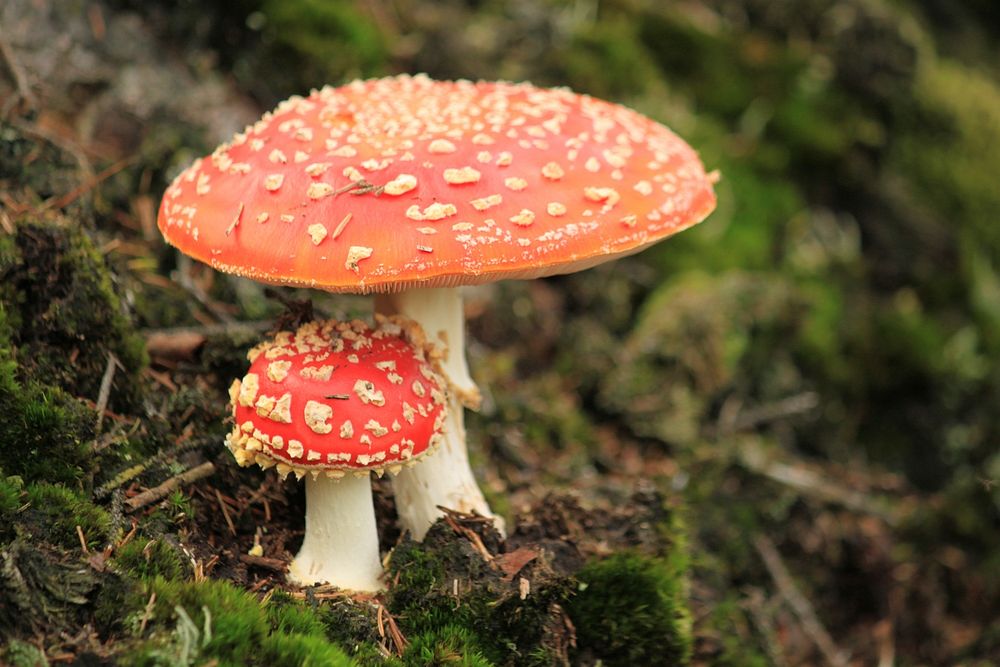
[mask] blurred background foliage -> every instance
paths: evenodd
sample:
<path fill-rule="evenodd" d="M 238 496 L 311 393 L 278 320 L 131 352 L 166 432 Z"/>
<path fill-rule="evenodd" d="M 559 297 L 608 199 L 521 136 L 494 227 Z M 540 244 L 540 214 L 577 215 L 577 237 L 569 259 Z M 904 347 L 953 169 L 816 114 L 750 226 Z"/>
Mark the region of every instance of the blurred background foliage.
<path fill-rule="evenodd" d="M 779 641 L 782 615 L 761 608 L 757 597 L 768 578 L 754 545 L 761 534 L 776 543 L 832 635 L 866 664 L 889 654 L 904 664 L 989 664 L 1000 659 L 1000 175 L 1000 5 L 991 0 L 716 0 L 664 2 L 653 0 L 371 0 L 345 3 L 316 0 L 108 1 L 109 8 L 139 14 L 196 80 L 220 72 L 261 111 L 292 94 L 358 77 L 422 71 L 435 78 L 507 79 L 562 86 L 626 104 L 672 127 L 698 149 L 708 168 L 721 171 L 718 209 L 706 222 L 638 256 L 578 275 L 498 286 L 473 323 L 475 372 L 489 392 L 486 410 L 469 425 L 503 490 L 517 493 L 541 481 L 570 487 L 595 475 L 651 476 L 662 488 L 684 496 L 692 542 L 695 657 L 721 664 L 810 664 L 811 649 Z M 156 189 L 216 141 L 198 122 L 160 121 L 170 132 L 144 135 L 141 146 Z M 140 326 L 183 323 L 177 302 L 134 305 Z M 266 311 L 232 286 L 221 285 L 255 317 Z M 653 469 L 622 457 L 628 453 L 663 463 Z"/>

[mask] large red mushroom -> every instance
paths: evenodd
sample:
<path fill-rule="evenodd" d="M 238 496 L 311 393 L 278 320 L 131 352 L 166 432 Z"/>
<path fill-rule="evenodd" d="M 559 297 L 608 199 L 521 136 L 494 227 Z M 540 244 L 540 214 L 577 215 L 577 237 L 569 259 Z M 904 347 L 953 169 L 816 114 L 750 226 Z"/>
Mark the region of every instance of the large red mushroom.
<path fill-rule="evenodd" d="M 714 209 L 713 176 L 706 173 L 694 150 L 664 126 L 627 108 L 561 89 L 543 89 L 527 84 L 432 80 L 422 75 L 354 82 L 289 99 L 244 132 L 183 172 L 165 192 L 158 226 L 171 244 L 220 270 L 266 282 L 319 288 L 336 292 L 378 293 L 376 310 L 410 316 L 446 348 L 442 367 L 453 391 L 447 434 L 439 455 L 424 465 L 403 471 L 394 482 L 402 521 L 419 539 L 439 514 L 438 506 L 491 514 L 468 465 L 461 406 L 476 407 L 480 397 L 464 360 L 464 322 L 460 286 L 511 278 L 532 278 L 576 271 L 643 249 L 704 219 Z"/>

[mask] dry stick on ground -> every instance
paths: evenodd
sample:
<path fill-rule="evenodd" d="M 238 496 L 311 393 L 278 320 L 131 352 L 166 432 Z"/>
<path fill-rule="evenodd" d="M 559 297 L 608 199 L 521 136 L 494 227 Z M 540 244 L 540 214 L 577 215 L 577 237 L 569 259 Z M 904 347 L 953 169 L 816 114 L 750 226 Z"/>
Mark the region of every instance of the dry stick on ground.
<path fill-rule="evenodd" d="M 147 490 L 124 502 L 129 511 L 134 511 L 166 497 L 174 490 L 179 487 L 209 476 L 215 472 L 214 463 L 206 462 L 179 475 L 172 477 L 156 487 Z"/>
<path fill-rule="evenodd" d="M 215 489 L 215 495 L 228 528 L 232 536 L 236 536 L 237 532 L 233 522 L 230 516 L 224 500 L 221 493 L 218 489 Z"/>
<path fill-rule="evenodd" d="M 287 562 L 279 559 L 260 556 L 255 556 L 248 554 L 240 554 L 239 559 L 242 562 L 249 565 L 259 567 L 280 573 L 286 573 L 289 566 Z"/>
<path fill-rule="evenodd" d="M 38 102 L 29 86 L 24 72 L 14 56 L 14 54 L 3 33 L 2 27 L 0 29 L 0 55 L 3 59 L 14 80 L 20 98 L 26 102 L 30 109 L 34 110 L 38 108 Z M 3 110 L 5 115 L 14 105 Z"/>
<path fill-rule="evenodd" d="M 900 512 L 890 506 L 882 499 L 836 483 L 810 470 L 803 465 L 794 465 L 770 460 L 761 447 L 744 445 L 736 455 L 736 460 L 748 469 L 794 489 L 803 494 L 817 497 L 822 500 L 839 504 L 849 509 L 878 517 L 891 526 L 898 525 L 900 518 Z"/>
<path fill-rule="evenodd" d="M 226 335 L 245 332 L 258 333 L 266 331 L 273 326 L 273 321 L 253 321 L 249 322 L 234 322 L 198 327 L 185 327 L 143 330 L 142 333 L 146 341 L 146 346 L 150 356 L 168 359 L 182 359 L 191 358 L 200 346 L 212 335 Z"/>
<path fill-rule="evenodd" d="M 122 366 L 114 354 L 109 351 L 106 368 L 101 381 L 97 403 L 97 418 L 95 430 L 95 434 L 100 434 L 104 416 L 110 396 L 110 392 L 113 379 L 116 368 Z"/>
<path fill-rule="evenodd" d="M 53 208 L 64 208 L 81 196 L 94 188 L 102 182 L 138 160 L 139 156 L 135 155 L 120 160 L 72 190 L 60 196 L 54 196 L 48 199 L 39 207 L 38 212 Z"/>
<path fill-rule="evenodd" d="M 819 649 L 828 664 L 838 667 L 848 667 L 848 655 L 837 646 L 818 618 L 811 603 L 799 591 L 773 543 L 766 536 L 760 535 L 755 538 L 754 545 L 764 564 L 782 596 L 788 603 L 799 620 L 804 631 Z"/>

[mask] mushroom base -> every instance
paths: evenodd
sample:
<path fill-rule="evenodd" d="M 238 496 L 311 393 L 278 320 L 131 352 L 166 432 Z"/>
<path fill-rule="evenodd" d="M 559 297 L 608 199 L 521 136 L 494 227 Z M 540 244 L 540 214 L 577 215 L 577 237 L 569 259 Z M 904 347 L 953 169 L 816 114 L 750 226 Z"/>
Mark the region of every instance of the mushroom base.
<path fill-rule="evenodd" d="M 311 474 L 306 476 L 306 509 L 305 536 L 301 549 L 289 567 L 288 578 L 291 582 L 303 585 L 328 583 L 344 589 L 373 592 L 384 588 L 381 581 L 382 569 L 369 473 L 359 477 L 350 474 L 336 481 L 321 474 L 314 479 Z"/>

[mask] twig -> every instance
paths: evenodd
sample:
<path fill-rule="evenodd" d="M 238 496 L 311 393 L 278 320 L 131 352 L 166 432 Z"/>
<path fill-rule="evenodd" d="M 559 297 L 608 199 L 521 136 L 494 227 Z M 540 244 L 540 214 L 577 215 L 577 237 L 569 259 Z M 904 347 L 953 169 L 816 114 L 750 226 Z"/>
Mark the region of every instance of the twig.
<path fill-rule="evenodd" d="M 473 546 L 487 563 L 493 564 L 495 556 L 489 552 L 482 541 L 481 537 L 473 530 L 459 523 L 464 518 L 468 517 L 479 518 L 477 514 L 468 515 L 452 510 L 443 506 L 438 506 L 438 509 L 444 512 L 444 518 L 446 522 L 456 533 L 461 535 L 468 539 Z"/>
<path fill-rule="evenodd" d="M 748 469 L 794 489 L 804 494 L 818 497 L 823 500 L 839 504 L 849 509 L 879 517 L 891 526 L 898 525 L 900 514 L 866 493 L 837 484 L 802 466 L 795 466 L 785 463 L 767 460 L 765 453 L 758 447 L 750 446 L 742 446 L 738 454 L 738 459 Z"/>
<path fill-rule="evenodd" d="M 150 596 L 141 619 L 138 634 L 140 637 L 144 633 L 146 626 L 152 615 L 156 599 L 156 593 L 154 590 Z"/>
<path fill-rule="evenodd" d="M 218 489 L 215 489 L 215 494 L 222 513 L 231 535 L 236 536 L 236 530 L 228 511 L 226 504 L 223 499 L 221 493 Z"/>
<path fill-rule="evenodd" d="M 717 431 L 723 435 L 741 431 L 750 430 L 765 423 L 809 412 L 819 406 L 819 396 L 814 392 L 808 391 L 773 402 L 743 410 L 738 402 L 727 402 L 723 407 L 718 420 Z"/>
<path fill-rule="evenodd" d="M 798 618 L 804 631 L 815 644 L 828 663 L 835 667 L 848 667 L 848 655 L 838 647 L 820 621 L 808 599 L 799 591 L 773 543 L 765 535 L 758 535 L 754 541 L 754 546 L 783 598 L 788 602 L 792 610 Z"/>
<path fill-rule="evenodd" d="M 201 479 L 209 476 L 215 472 L 214 463 L 206 462 L 181 474 L 174 476 L 161 484 L 145 491 L 125 501 L 125 505 L 130 512 L 144 507 L 165 497 L 178 487 Z"/>
<path fill-rule="evenodd" d="M 99 434 L 101 429 L 110 394 L 111 387 L 116 367 L 121 367 L 121 365 L 114 353 L 109 351 L 106 368 L 101 381 L 97 403 L 97 417 L 95 430 L 95 434 Z"/>
<path fill-rule="evenodd" d="M 239 559 L 243 563 L 280 573 L 286 572 L 288 568 L 288 562 L 279 559 L 260 556 L 255 556 L 248 554 L 240 554 Z"/>
<path fill-rule="evenodd" d="M 76 530 L 81 546 L 82 550 L 85 555 L 89 555 L 90 553 L 84 533 L 82 527 L 78 524 L 76 526 Z"/>
<path fill-rule="evenodd" d="M 397 656 L 401 658 L 409 643 L 398 627 L 394 618 L 382 604 L 378 603 L 377 621 L 378 629 L 380 636 L 386 638 L 386 627 L 388 630 L 388 635 L 391 639 Z"/>
<path fill-rule="evenodd" d="M 44 201 L 37 211 L 43 211 L 52 208 L 64 208 L 81 196 L 94 188 L 102 182 L 138 160 L 138 155 L 133 155 L 120 160 L 102 171 L 67 193 L 58 197 L 54 196 Z"/>

